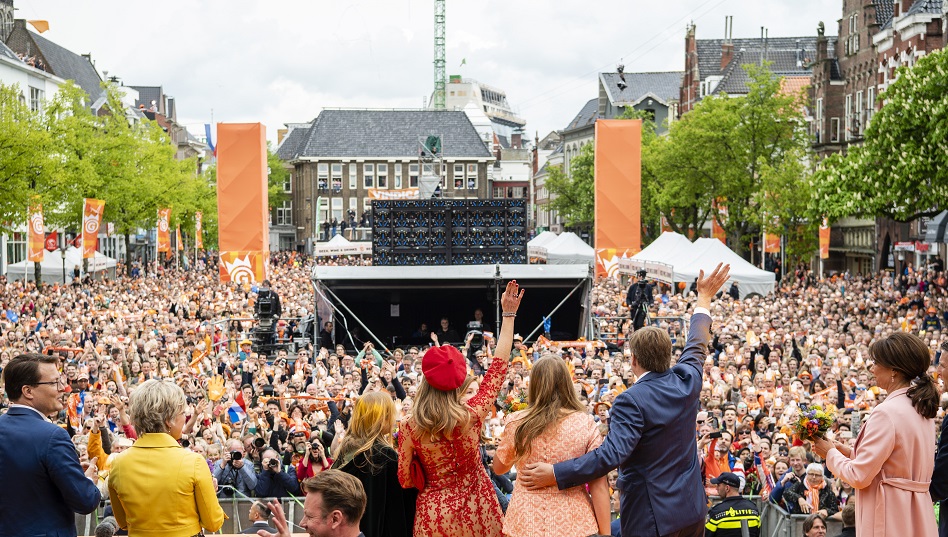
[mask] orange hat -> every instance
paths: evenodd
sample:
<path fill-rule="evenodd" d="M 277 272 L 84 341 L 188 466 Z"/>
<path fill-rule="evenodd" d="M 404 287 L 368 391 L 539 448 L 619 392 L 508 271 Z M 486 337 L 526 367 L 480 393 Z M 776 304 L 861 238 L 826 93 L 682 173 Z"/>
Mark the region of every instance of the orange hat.
<path fill-rule="evenodd" d="M 937 312 L 936 308 L 932 307 L 929 307 L 927 311 L 928 313 L 933 314 Z"/>

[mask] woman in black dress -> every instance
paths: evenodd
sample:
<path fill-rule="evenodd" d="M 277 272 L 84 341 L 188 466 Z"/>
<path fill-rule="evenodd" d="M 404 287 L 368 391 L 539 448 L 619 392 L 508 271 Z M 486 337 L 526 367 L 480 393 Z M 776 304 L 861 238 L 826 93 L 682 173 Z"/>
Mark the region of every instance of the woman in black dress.
<path fill-rule="evenodd" d="M 341 444 L 333 467 L 353 475 L 362 482 L 367 498 L 366 509 L 360 523 L 360 529 L 366 537 L 408 537 L 412 536 L 417 491 L 413 489 L 404 489 L 400 486 L 397 475 L 398 457 L 393 444 L 396 408 L 388 391 L 366 393 L 357 400 L 346 432 Z"/>

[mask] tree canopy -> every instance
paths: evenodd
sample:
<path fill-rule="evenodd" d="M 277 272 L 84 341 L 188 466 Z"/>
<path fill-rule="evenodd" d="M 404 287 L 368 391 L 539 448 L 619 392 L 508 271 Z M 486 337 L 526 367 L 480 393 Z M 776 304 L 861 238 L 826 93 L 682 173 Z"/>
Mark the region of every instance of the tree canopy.
<path fill-rule="evenodd" d="M 815 192 L 810 208 L 812 215 L 825 215 L 832 221 L 848 216 L 867 217 L 884 216 L 903 222 L 936 214 L 945 208 L 948 197 L 948 68 L 948 52 L 940 50 L 922 57 L 912 68 L 899 68 L 896 80 L 878 97 L 884 104 L 868 125 L 863 145 L 850 147 L 847 153 L 830 156 L 822 162 L 814 177 L 813 185 Z"/>

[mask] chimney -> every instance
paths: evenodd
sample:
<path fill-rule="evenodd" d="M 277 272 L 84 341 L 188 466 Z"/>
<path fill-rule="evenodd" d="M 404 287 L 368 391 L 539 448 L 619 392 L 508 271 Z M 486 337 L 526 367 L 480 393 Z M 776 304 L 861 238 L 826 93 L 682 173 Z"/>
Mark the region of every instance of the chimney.
<path fill-rule="evenodd" d="M 513 133 L 511 136 L 511 149 L 522 149 L 522 133 Z"/>
<path fill-rule="evenodd" d="M 732 27 L 732 16 L 728 16 L 725 20 L 726 23 L 724 39 L 722 45 L 720 68 L 723 71 L 730 63 L 733 58 L 734 52 L 734 47 L 731 39 Z"/>

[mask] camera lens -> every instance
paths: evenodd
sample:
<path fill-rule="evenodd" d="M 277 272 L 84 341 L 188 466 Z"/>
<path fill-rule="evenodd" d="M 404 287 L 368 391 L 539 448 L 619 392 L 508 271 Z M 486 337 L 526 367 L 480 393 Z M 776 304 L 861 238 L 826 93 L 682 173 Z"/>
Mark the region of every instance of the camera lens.
<path fill-rule="evenodd" d="M 241 452 L 237 451 L 233 451 L 230 455 L 231 455 L 231 460 L 234 461 L 241 460 L 243 456 Z"/>
<path fill-rule="evenodd" d="M 277 466 L 278 462 L 276 459 L 270 459 L 268 462 L 268 467 L 273 468 L 274 468 Z"/>
<path fill-rule="evenodd" d="M 255 438 L 253 442 L 253 445 L 258 449 L 260 449 L 264 447 L 265 443 L 263 439 L 261 438 Z"/>

